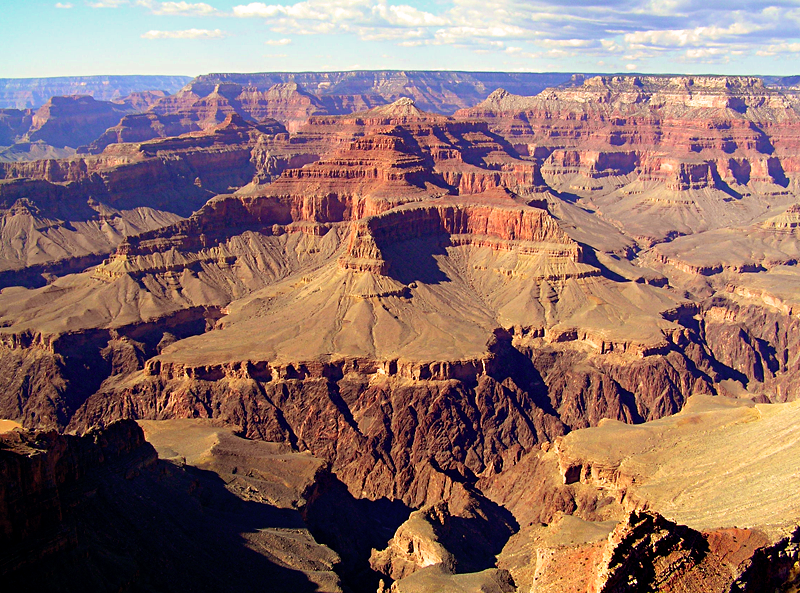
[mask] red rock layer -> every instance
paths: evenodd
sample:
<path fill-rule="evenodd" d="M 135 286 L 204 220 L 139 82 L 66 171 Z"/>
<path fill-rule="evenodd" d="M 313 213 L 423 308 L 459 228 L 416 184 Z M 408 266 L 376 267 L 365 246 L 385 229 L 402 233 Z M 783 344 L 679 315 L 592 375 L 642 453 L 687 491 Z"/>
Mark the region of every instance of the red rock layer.
<path fill-rule="evenodd" d="M 799 103 L 795 97 L 766 87 L 759 79 L 736 78 L 597 77 L 586 81 L 582 87 L 546 91 L 535 97 L 517 97 L 500 90 L 476 107 L 456 112 L 458 117 L 488 120 L 493 130 L 505 137 L 523 153 L 547 159 L 551 175 L 579 172 L 592 179 L 636 173 L 647 179 L 663 181 L 672 190 L 720 186 L 719 180 L 744 186 L 755 181 L 785 187 L 787 175 L 797 170 L 794 154 L 800 129 Z"/>
<path fill-rule="evenodd" d="M 362 219 L 355 224 L 350 237 L 346 255 L 339 261 L 343 268 L 386 274 L 389 268 L 381 250 L 390 244 L 428 235 L 443 234 L 451 235 L 450 241 L 459 245 L 487 245 L 493 248 L 531 255 L 545 254 L 557 257 L 563 257 L 575 262 L 581 261 L 581 251 L 579 245 L 570 239 L 558 226 L 555 221 L 545 210 L 515 207 L 515 203 L 506 204 L 475 200 L 458 203 L 423 204 L 393 209 L 381 215 Z"/>

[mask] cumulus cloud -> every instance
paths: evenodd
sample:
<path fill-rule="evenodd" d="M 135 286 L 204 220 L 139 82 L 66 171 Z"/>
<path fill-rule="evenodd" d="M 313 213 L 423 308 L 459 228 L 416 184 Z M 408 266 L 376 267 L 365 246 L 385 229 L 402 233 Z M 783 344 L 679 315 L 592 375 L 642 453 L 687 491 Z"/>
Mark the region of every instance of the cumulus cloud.
<path fill-rule="evenodd" d="M 68 9 L 73 8 L 73 4 L 69 3 L 63 3 L 59 2 L 55 4 L 55 7 L 61 9 Z"/>
<path fill-rule="evenodd" d="M 427 4 L 420 8 L 390 0 L 302 0 L 293 3 L 253 2 L 234 6 L 230 14 L 235 17 L 262 19 L 270 30 L 280 34 L 351 34 L 368 41 L 390 41 L 402 46 L 453 45 L 468 47 L 476 51 L 494 51 L 521 58 L 536 55 L 591 58 L 594 64 L 599 57 L 623 68 L 629 63 L 646 68 L 646 60 L 657 57 L 680 61 L 706 62 L 743 55 L 789 55 L 791 44 L 800 42 L 800 4 L 799 0 L 773 0 L 768 6 L 764 0 L 727 0 L 723 3 L 700 0 L 581 0 L 569 3 L 553 0 L 450 0 Z"/>
<path fill-rule="evenodd" d="M 377 29 L 397 27 L 401 28 L 440 27 L 450 23 L 447 18 L 405 4 L 390 4 L 384 0 L 305 0 L 297 3 L 287 5 L 258 2 L 233 7 L 232 14 L 237 17 L 266 19 L 276 26 L 306 30 L 312 33 L 319 32 L 318 23 L 326 23 L 327 29 L 348 32 L 363 30 L 364 35 L 375 35 Z"/>
<path fill-rule="evenodd" d="M 264 41 L 266 45 L 277 46 L 282 46 L 287 45 L 292 43 L 292 40 L 289 38 L 285 38 L 281 39 L 276 39 Z"/>
<path fill-rule="evenodd" d="M 211 5 L 204 3 L 191 3 L 183 1 L 176 2 L 172 1 L 163 2 L 159 2 L 151 0 L 138 0 L 137 4 L 149 9 L 153 14 L 160 15 L 193 16 L 211 16 L 219 14 L 219 11 Z"/>
<path fill-rule="evenodd" d="M 783 54 L 796 54 L 800 53 L 800 42 L 785 42 L 783 43 L 767 45 L 762 49 L 756 52 L 756 55 L 762 57 L 777 56 Z"/>
<path fill-rule="evenodd" d="M 213 30 L 199 29 L 190 29 L 186 30 L 166 31 L 151 30 L 141 35 L 142 38 L 149 39 L 215 39 L 227 37 L 227 33 L 218 29 Z"/>

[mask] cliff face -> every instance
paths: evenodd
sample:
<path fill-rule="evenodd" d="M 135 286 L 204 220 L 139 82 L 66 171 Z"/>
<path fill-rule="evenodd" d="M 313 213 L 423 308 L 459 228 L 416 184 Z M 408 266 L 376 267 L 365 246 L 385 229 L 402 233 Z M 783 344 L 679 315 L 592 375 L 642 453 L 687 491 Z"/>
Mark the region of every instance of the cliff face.
<path fill-rule="evenodd" d="M 534 97 L 520 97 L 499 89 L 478 106 L 457 112 L 458 117 L 490 120 L 492 129 L 507 139 L 522 153 L 542 158 L 542 173 L 551 187 L 592 202 L 604 215 L 621 226 L 646 246 L 664 240 L 672 232 L 687 234 L 746 221 L 755 213 L 765 213 L 771 204 L 789 203 L 786 187 L 793 187 L 799 102 L 792 92 L 765 87 L 760 79 L 727 77 L 594 77 L 575 87 L 546 91 Z M 730 199 L 740 200 L 740 216 L 723 207 Z M 654 227 L 651 219 L 657 210 L 664 220 Z"/>
<path fill-rule="evenodd" d="M 286 166 L 302 164 L 309 157 L 282 150 L 286 137 L 284 128 L 277 123 L 249 124 L 232 115 L 222 124 L 204 133 L 137 144 L 120 144 L 96 156 L 57 160 L 0 164 L 0 169 L 7 180 L 0 183 L 0 206 L 4 210 L 0 240 L 4 261 L 0 266 L 4 270 L 25 270 L 25 284 L 43 284 L 42 274 L 58 274 L 79 268 L 78 259 L 93 256 L 97 263 L 127 237 L 171 223 L 197 209 L 211 196 L 247 184 L 255 178 L 266 180 L 278 175 Z M 146 185 L 148 189 L 144 195 L 141 188 Z"/>
<path fill-rule="evenodd" d="M 122 475 L 132 475 L 156 462 L 155 451 L 145 442 L 141 431 L 134 422 L 119 422 L 101 433 L 97 431 L 83 437 L 64 437 L 53 432 L 43 433 L 12 432 L 2 435 L 2 457 L 0 473 L 3 477 L 0 493 L 0 525 L 4 536 L 0 554 L 5 559 L 4 572 L 13 573 L 34 562 L 40 562 L 57 553 L 77 547 L 77 532 L 66 520 L 73 502 L 68 493 L 104 467 Z"/>
<path fill-rule="evenodd" d="M 17 139 L 21 138 L 30 127 L 32 122 L 33 114 L 31 110 L 3 109 L 0 112 L 0 146 L 7 146 L 13 144 Z"/>
<path fill-rule="evenodd" d="M 0 494 L 0 525 L 4 537 L 0 550 L 5 584 L 45 591 L 56 587 L 66 591 L 135 589 L 170 590 L 186 586 L 198 591 L 255 590 L 266 580 L 280 590 L 342 592 L 341 581 L 333 569 L 342 561 L 333 551 L 315 541 L 298 510 L 312 494 L 324 500 L 326 493 L 320 485 L 327 473 L 321 461 L 273 445 L 244 441 L 227 430 L 204 424 L 147 425 L 147 437 L 155 443 L 162 461 L 135 422 L 123 421 L 81 437 L 21 431 L 0 435 L 0 469 L 4 482 Z"/>
<path fill-rule="evenodd" d="M 104 130 L 118 122 L 127 111 L 126 107 L 113 103 L 95 101 L 92 97 L 78 95 L 66 97 L 54 97 L 33 113 L 31 128 L 27 132 L 26 138 L 31 141 L 41 141 L 54 146 L 69 146 L 76 147 L 90 142 L 102 134 Z"/>

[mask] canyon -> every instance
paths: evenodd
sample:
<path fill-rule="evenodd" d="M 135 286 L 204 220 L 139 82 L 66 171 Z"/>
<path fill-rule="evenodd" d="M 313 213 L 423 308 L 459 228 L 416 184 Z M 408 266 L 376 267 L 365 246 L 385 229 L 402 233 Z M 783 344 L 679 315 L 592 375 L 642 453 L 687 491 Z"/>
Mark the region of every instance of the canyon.
<path fill-rule="evenodd" d="M 5 111 L 0 122 L 19 137 L 72 148 L 63 158 L 8 158 L 0 164 L 0 417 L 21 425 L 0 437 L 0 521 L 6 537 L 0 565 L 8 582 L 78 587 L 80 571 L 92 573 L 98 591 L 133 587 L 166 590 L 180 581 L 201 590 L 250 590 L 260 578 L 273 579 L 275 590 L 366 591 L 789 591 L 800 584 L 800 541 L 796 427 L 799 394 L 800 90 L 779 81 L 747 77 L 599 76 L 357 72 L 199 76 L 173 94 L 145 92 L 108 102 L 87 97 L 53 98 L 33 113 Z M 169 549 L 160 568 L 151 568 L 156 540 Z M 207 559 L 196 573 L 178 549 Z M 111 543 L 127 532 L 132 544 L 116 552 Z"/>

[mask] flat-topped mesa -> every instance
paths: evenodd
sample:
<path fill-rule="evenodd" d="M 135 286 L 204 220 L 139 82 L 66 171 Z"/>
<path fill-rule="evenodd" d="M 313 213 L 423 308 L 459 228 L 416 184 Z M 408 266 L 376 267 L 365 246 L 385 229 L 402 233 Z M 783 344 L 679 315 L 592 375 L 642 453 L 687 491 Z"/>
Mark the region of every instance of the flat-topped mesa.
<path fill-rule="evenodd" d="M 361 135 L 382 132 L 396 133 L 404 136 L 409 144 L 417 147 L 418 154 L 426 156 L 433 162 L 434 171 L 460 194 L 478 194 L 497 187 L 507 187 L 520 194 L 540 193 L 548 189 L 541 175 L 539 161 L 521 159 L 518 153 L 506 140 L 490 131 L 486 122 L 460 120 L 421 111 L 410 101 L 401 100 L 395 103 L 348 116 L 314 116 L 291 141 L 298 142 L 344 144 L 351 143 Z"/>
<path fill-rule="evenodd" d="M 338 262 L 343 269 L 386 275 L 390 272 L 390 264 L 385 255 L 386 248 L 395 243 L 428 236 L 443 235 L 451 246 L 473 245 L 504 251 L 513 251 L 522 255 L 546 255 L 578 263 L 582 261 L 582 252 L 579 244 L 569 238 L 549 213 L 544 209 L 519 205 L 510 200 L 504 204 L 492 196 L 484 200 L 448 198 L 434 202 L 409 204 L 360 220 L 353 225 L 346 253 Z"/>
<path fill-rule="evenodd" d="M 64 97 L 53 97 L 33 114 L 31 126 L 26 135 L 27 141 L 43 141 L 51 145 L 60 147 L 69 146 L 74 148 L 92 141 L 106 129 L 118 123 L 121 117 L 130 112 L 133 108 L 115 103 L 94 100 L 91 96 L 76 95 Z"/>

